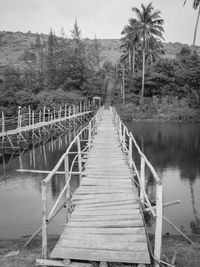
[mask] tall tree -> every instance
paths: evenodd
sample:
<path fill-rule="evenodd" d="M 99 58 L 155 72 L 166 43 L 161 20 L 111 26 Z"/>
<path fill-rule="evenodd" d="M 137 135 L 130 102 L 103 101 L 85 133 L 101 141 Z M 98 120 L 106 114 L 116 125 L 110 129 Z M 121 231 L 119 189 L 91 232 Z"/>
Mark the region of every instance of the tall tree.
<path fill-rule="evenodd" d="M 194 32 L 193 43 L 193 51 L 195 46 L 196 41 L 197 31 L 199 22 L 200 14 L 200 0 L 194 0 L 193 3 L 193 7 L 196 11 L 198 8 L 198 11 L 196 23 Z M 188 0 L 186 0 L 184 2 L 184 6 L 187 1 Z"/>
<path fill-rule="evenodd" d="M 164 31 L 162 24 L 163 26 L 164 20 L 161 18 L 160 13 L 162 13 L 158 10 L 154 11 L 154 9 L 152 5 L 152 3 L 151 3 L 146 6 L 145 7 L 142 3 L 141 7 L 141 10 L 135 7 L 131 9 L 135 14 L 137 18 L 137 32 L 139 35 L 141 39 L 142 45 L 142 66 L 143 64 L 142 71 L 142 82 L 141 95 L 141 99 L 143 102 L 144 92 L 145 72 L 145 67 L 146 53 L 148 46 L 148 42 L 149 38 L 162 39 L 164 38 L 162 34 Z"/>

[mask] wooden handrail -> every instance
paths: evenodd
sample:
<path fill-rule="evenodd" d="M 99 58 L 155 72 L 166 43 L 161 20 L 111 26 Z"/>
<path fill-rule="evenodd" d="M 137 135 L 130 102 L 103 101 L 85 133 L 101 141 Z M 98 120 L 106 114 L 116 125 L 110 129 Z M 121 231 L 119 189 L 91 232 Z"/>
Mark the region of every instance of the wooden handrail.
<path fill-rule="evenodd" d="M 163 208 L 163 204 L 162 202 L 163 196 L 162 181 L 159 177 L 154 168 L 142 151 L 136 141 L 131 132 L 129 132 L 127 127 L 123 124 L 119 116 L 114 108 L 110 108 L 111 112 L 113 115 L 113 119 L 118 130 L 120 143 L 122 144 L 122 148 L 127 154 L 128 159 L 130 168 L 132 165 L 135 171 L 139 182 L 140 190 L 140 199 L 142 204 L 145 200 L 153 216 L 156 217 L 155 236 L 154 254 L 155 262 L 155 266 L 158 267 L 160 259 L 161 254 L 162 232 Z M 153 176 L 156 183 L 156 214 L 151 204 L 145 190 L 145 164 L 147 165 Z M 140 170 L 140 175 L 135 164 L 132 158 L 132 144 L 133 142 L 141 159 Z M 127 146 L 125 142 L 126 135 L 129 139 L 129 149 L 127 149 Z M 123 134 L 121 133 L 123 129 Z"/>
<path fill-rule="evenodd" d="M 69 192 L 70 188 L 69 188 L 72 175 L 72 170 L 75 162 L 78 157 L 79 170 L 80 178 L 81 176 L 81 171 L 82 167 L 81 160 L 81 154 L 91 147 L 91 139 L 95 132 L 98 121 L 101 117 L 101 113 L 103 108 L 100 108 L 97 112 L 95 116 L 90 120 L 89 124 L 80 131 L 73 140 L 70 144 L 66 151 L 62 156 L 56 165 L 53 169 L 42 182 L 42 201 L 43 205 L 42 220 L 42 253 L 43 259 L 46 259 L 47 255 L 47 234 L 48 218 L 53 218 L 56 211 L 58 205 L 64 194 L 65 192 L 66 194 L 66 222 L 68 219 L 68 208 L 69 202 L 68 204 Z M 47 214 L 47 185 L 51 180 L 54 175 L 56 173 L 63 162 L 64 160 L 64 164 L 65 170 L 64 169 L 65 179 L 65 184 L 56 201 L 55 202 L 48 215 Z M 85 130 L 88 130 L 88 138 L 90 138 L 90 141 L 81 152 L 80 139 L 80 138 L 82 134 Z M 74 158 L 69 169 L 69 165 L 68 158 L 70 151 L 72 147 L 75 142 L 77 142 L 77 153 Z"/>

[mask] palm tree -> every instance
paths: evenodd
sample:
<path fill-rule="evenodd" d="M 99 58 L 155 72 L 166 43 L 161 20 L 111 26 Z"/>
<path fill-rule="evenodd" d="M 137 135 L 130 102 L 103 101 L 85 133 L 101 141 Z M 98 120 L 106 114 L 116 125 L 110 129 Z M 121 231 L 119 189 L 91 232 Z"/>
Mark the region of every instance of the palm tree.
<path fill-rule="evenodd" d="M 141 97 L 141 101 L 143 101 L 144 94 L 144 90 L 145 70 L 145 62 L 148 40 L 153 37 L 158 39 L 158 40 L 163 39 L 163 35 L 161 34 L 165 31 L 164 30 L 162 26 L 164 22 L 164 21 L 160 16 L 161 11 L 156 10 L 155 12 L 152 3 L 151 3 L 146 6 L 145 7 L 142 3 L 141 7 L 141 11 L 137 8 L 136 7 L 132 8 L 132 11 L 135 12 L 137 19 L 137 27 L 136 25 L 137 30 L 137 34 L 140 36 L 142 44 L 142 66 L 143 64 L 142 73 L 142 80 Z"/>
<path fill-rule="evenodd" d="M 195 46 L 196 41 L 197 31 L 199 22 L 200 12 L 200 0 L 194 0 L 193 3 L 193 7 L 196 11 L 198 9 L 197 19 L 195 27 L 194 35 L 193 39 L 193 43 L 192 47 L 193 45 L 193 51 Z M 188 0 L 186 0 L 184 2 L 184 6 L 187 1 Z"/>
<path fill-rule="evenodd" d="M 137 26 L 137 20 L 132 18 L 129 21 L 129 25 L 125 26 L 121 34 L 125 36 L 122 39 L 123 44 L 120 46 L 123 48 L 125 48 L 125 51 L 128 52 L 129 64 L 129 69 L 133 76 L 134 78 L 135 68 L 136 50 L 140 40 L 139 36 L 137 33 L 136 24 Z"/>

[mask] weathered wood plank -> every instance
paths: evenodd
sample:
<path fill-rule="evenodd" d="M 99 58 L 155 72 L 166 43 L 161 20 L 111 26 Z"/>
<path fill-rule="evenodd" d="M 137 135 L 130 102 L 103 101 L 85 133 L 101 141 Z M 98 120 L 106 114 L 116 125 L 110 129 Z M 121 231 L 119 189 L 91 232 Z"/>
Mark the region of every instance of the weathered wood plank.
<path fill-rule="evenodd" d="M 145 233 L 141 234 L 137 234 L 137 231 L 136 234 L 128 235 L 119 235 L 115 234 L 111 235 L 95 234 L 80 233 L 80 234 L 75 233 L 71 234 L 65 234 L 63 233 L 60 238 L 61 239 L 72 239 L 83 240 L 94 241 L 100 239 L 103 243 L 103 241 L 108 242 L 106 241 L 113 242 L 146 242 L 146 238 Z"/>
<path fill-rule="evenodd" d="M 108 240 L 102 239 L 101 240 L 101 236 L 98 236 L 96 240 L 82 239 L 69 239 L 61 238 L 57 244 L 56 243 L 56 248 L 72 248 L 87 249 L 102 250 L 131 251 L 136 251 L 140 252 L 145 251 L 147 252 L 148 250 L 146 242 L 139 242 L 132 241 L 134 242 L 128 241 L 120 242 L 118 241 L 114 243 L 114 242 Z"/>
<path fill-rule="evenodd" d="M 149 264 L 150 262 L 149 254 L 146 252 L 119 251 L 105 250 L 90 250 L 82 249 L 56 248 L 51 254 L 51 258 L 66 258 L 83 260 L 87 260 L 89 259 L 93 261 L 97 261 L 116 262 L 137 263 L 144 263 Z"/>
<path fill-rule="evenodd" d="M 86 233 L 90 235 L 91 234 L 95 234 L 114 235 L 130 235 L 145 234 L 145 232 L 144 227 L 139 227 L 131 228 L 133 227 L 121 228 L 96 228 L 90 227 L 92 228 L 86 228 L 80 227 L 74 228 L 67 225 L 67 226 L 63 232 L 63 234 L 79 234 Z"/>

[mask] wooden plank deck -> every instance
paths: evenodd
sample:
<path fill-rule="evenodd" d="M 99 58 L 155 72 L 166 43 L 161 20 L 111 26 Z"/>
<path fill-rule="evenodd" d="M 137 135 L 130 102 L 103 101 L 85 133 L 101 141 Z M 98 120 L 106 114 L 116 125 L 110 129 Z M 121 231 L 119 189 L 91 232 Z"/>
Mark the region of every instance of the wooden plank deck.
<path fill-rule="evenodd" d="M 74 210 L 58 242 L 52 252 L 50 257 L 54 259 L 69 259 L 95 261 L 136 263 L 149 264 L 150 259 L 144 227 L 140 211 L 138 198 L 136 190 L 130 178 L 134 175 L 129 168 L 119 142 L 118 135 L 112 121 L 112 117 L 109 110 L 104 110 L 103 118 L 97 130 L 97 134 L 94 138 L 91 149 L 87 156 L 83 178 L 80 186 L 75 192 L 72 198 L 72 202 L 75 206 Z"/>

